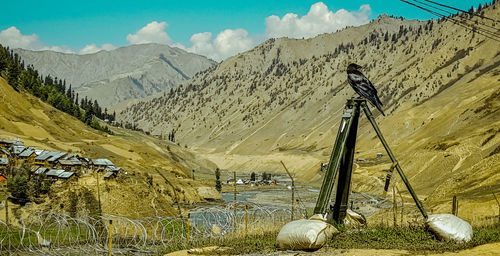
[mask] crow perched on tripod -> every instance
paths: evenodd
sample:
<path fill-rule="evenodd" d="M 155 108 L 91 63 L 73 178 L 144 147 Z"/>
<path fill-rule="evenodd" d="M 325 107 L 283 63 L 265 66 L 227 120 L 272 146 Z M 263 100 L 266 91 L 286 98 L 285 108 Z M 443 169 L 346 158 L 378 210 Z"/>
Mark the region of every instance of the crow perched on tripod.
<path fill-rule="evenodd" d="M 385 115 L 382 109 L 382 103 L 377 95 L 377 91 L 371 82 L 359 71 L 362 67 L 356 64 L 352 63 L 347 67 L 348 84 L 349 83 L 356 93 L 357 93 L 362 97 L 366 99 L 373 105 L 385 116 Z"/>

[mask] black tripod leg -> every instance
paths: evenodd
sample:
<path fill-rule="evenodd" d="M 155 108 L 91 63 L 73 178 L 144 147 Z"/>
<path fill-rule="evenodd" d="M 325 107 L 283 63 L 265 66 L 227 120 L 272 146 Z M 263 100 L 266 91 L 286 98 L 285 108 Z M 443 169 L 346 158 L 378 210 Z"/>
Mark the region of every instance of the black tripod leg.
<path fill-rule="evenodd" d="M 371 112 L 367 106 L 365 101 L 361 106 L 364 112 L 378 136 L 389 156 L 394 164 L 395 162 L 395 167 L 406 186 L 417 206 L 424 218 L 427 220 L 428 216 L 421 202 L 418 198 L 412 187 L 403 172 L 401 168 L 383 136 Z"/>

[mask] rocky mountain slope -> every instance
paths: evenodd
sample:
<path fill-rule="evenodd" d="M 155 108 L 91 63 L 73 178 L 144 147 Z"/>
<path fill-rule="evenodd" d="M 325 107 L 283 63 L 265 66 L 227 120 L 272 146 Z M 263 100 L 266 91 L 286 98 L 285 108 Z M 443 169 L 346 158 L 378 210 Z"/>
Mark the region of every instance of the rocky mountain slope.
<path fill-rule="evenodd" d="M 0 138 L 20 138 L 26 145 L 42 149 L 75 153 L 90 158 L 109 158 L 115 165 L 123 168 L 123 174 L 120 179 L 104 181 L 101 174 L 101 187 L 104 213 L 121 215 L 137 218 L 148 216 L 166 215 L 177 214 L 174 200 L 176 193 L 181 204 L 204 201 L 206 197 L 218 196 L 212 184 L 192 179 L 191 169 L 201 173 L 212 173 L 215 168 L 214 164 L 174 144 L 152 138 L 139 133 L 123 129 L 112 128 L 116 135 L 112 136 L 95 130 L 87 126 L 75 118 L 59 111 L 29 94 L 14 91 L 2 77 L 0 80 Z M 53 191 L 42 205 L 33 204 L 29 207 L 23 207 L 27 211 L 65 211 L 76 193 L 91 191 L 91 195 L 96 195 L 96 181 L 94 175 L 84 175 L 70 186 L 66 183 L 59 187 L 53 186 Z M 168 178 L 169 184 L 159 175 L 158 171 Z"/>
<path fill-rule="evenodd" d="M 500 138 L 498 134 L 500 125 L 500 48 L 498 43 L 451 23 L 437 20 L 422 22 L 391 18 L 384 15 L 369 24 L 305 40 L 282 38 L 269 40 L 249 51 L 228 59 L 216 67 L 201 73 L 179 87 L 175 92 L 135 104 L 118 115 L 121 120 L 132 123 L 155 134 L 164 134 L 175 130 L 177 140 L 206 156 L 222 168 L 244 171 L 281 171 L 280 160 L 284 160 L 302 181 L 320 181 L 319 163 L 328 161 L 346 99 L 356 95 L 347 84 L 345 69 L 352 61 L 365 67 L 364 72 L 378 88 L 387 118 L 373 110 L 385 136 L 417 191 L 426 200 L 424 204 L 439 209 L 457 193 L 467 209 L 492 206 L 492 192 L 500 193 Z M 375 154 L 384 150 L 364 117 L 361 118 L 356 157 L 366 158 L 370 164 L 358 164 L 354 177 L 354 189 L 360 191 L 380 192 L 384 171 L 391 165 L 386 158 L 375 161 Z M 498 3 L 481 11 L 486 16 L 500 20 L 500 7 Z M 485 22 L 494 27 L 499 25 L 473 17 L 456 17 L 466 23 Z"/>
<path fill-rule="evenodd" d="M 61 53 L 50 51 L 32 51 L 20 49 L 15 50 L 27 64 L 32 64 L 41 74 L 54 76 L 66 80 L 67 84 L 71 84 L 73 89 L 82 97 L 87 97 L 98 100 L 99 104 L 108 108 L 124 100 L 141 98 L 176 87 L 180 83 L 192 77 L 197 73 L 215 65 L 215 62 L 202 56 L 186 52 L 180 49 L 158 44 L 142 44 L 124 47 L 109 51 L 101 51 L 96 53 L 83 55 Z"/>

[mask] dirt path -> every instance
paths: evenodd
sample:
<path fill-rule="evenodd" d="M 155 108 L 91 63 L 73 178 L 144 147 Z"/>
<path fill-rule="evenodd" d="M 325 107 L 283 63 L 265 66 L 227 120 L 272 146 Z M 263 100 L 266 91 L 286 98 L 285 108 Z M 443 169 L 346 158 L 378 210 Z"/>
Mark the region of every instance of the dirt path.
<path fill-rule="evenodd" d="M 367 256 L 385 256 L 416 255 L 439 256 L 463 256 L 474 255 L 489 256 L 500 255 L 500 243 L 492 243 L 479 246 L 469 249 L 456 252 L 435 253 L 427 252 L 414 252 L 403 250 L 391 250 L 369 249 L 341 249 L 323 248 L 314 252 L 292 251 L 279 251 L 272 253 L 262 253 L 249 254 L 252 255 L 295 255 L 324 255 L 322 256 L 331 255 L 356 256 L 360 255 Z M 165 256 L 176 256 L 199 255 L 224 255 L 222 250 L 215 246 L 200 248 L 189 250 L 182 250 L 163 255 Z"/>

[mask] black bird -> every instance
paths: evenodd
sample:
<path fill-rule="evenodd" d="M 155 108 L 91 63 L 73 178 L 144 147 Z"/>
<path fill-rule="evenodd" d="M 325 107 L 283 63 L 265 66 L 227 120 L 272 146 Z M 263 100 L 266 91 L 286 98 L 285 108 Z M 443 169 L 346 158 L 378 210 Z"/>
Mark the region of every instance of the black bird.
<path fill-rule="evenodd" d="M 357 64 L 351 63 L 347 68 L 348 83 L 349 83 L 356 93 L 357 93 L 362 97 L 366 99 L 373 105 L 385 116 L 385 115 L 382 109 L 382 103 L 379 98 L 377 94 L 377 90 L 369 80 L 358 70 L 363 68 Z"/>

